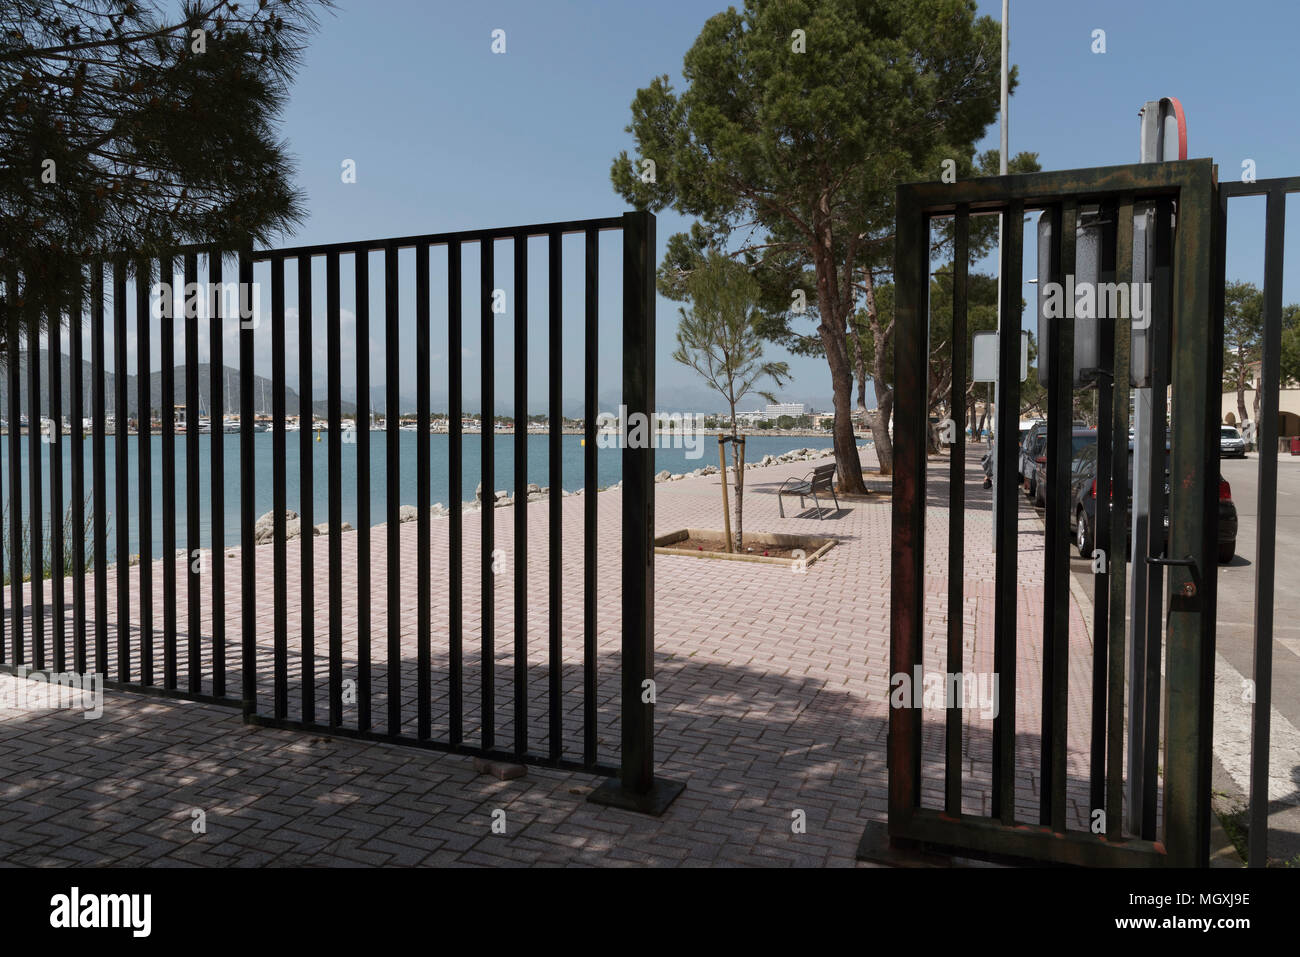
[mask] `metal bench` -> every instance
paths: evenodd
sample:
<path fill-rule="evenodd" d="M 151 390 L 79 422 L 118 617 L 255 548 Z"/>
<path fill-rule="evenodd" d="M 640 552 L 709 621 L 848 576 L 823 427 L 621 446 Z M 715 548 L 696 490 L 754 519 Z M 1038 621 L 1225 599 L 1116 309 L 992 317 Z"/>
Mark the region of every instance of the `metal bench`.
<path fill-rule="evenodd" d="M 778 491 L 778 508 L 780 517 L 785 518 L 782 497 L 786 495 L 797 495 L 800 499 L 800 508 L 804 507 L 805 497 L 811 497 L 818 511 L 818 519 L 824 518 L 818 497 L 819 492 L 831 494 L 837 513 L 840 508 L 833 484 L 836 468 L 836 464 L 832 463 L 816 468 L 801 479 L 790 478 L 786 480 Z"/>

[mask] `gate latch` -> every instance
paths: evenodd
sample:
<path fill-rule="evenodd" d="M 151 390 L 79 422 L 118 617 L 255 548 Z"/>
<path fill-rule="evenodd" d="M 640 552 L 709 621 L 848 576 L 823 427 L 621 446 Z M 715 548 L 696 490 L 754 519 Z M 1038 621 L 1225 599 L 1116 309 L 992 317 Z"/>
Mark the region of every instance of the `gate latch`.
<path fill-rule="evenodd" d="M 1195 559 L 1190 556 L 1183 559 L 1172 559 L 1162 556 L 1158 557 L 1146 556 L 1146 562 L 1152 565 L 1189 567 L 1193 569 L 1193 580 L 1189 580 L 1183 583 L 1180 592 L 1184 597 L 1194 597 L 1197 592 L 1195 581 L 1197 567 Z"/>

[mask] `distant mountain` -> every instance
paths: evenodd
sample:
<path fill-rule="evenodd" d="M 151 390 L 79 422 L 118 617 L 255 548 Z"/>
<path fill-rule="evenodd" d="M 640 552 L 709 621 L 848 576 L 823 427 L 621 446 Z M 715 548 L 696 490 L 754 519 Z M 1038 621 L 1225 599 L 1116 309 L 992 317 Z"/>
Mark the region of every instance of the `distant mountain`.
<path fill-rule="evenodd" d="M 241 376 L 237 369 L 223 367 L 223 408 L 221 414 L 238 413 L 240 405 Z M 256 413 L 271 414 L 273 389 L 271 380 L 257 375 L 252 377 L 253 403 Z M 199 414 L 211 414 L 211 365 L 199 364 L 196 371 L 200 396 Z M 42 350 L 39 361 L 40 415 L 49 416 L 49 354 Z M 63 354 L 61 373 L 61 413 L 68 418 L 71 408 L 71 360 Z M 83 407 L 87 417 L 93 408 L 93 368 L 91 362 L 83 361 Z M 0 416 L 9 419 L 9 371 L 7 362 L 0 361 Z M 28 414 L 27 353 L 20 353 L 18 382 L 22 414 Z M 186 403 L 186 368 L 178 365 L 174 371 L 173 402 L 180 408 Z M 126 375 L 127 417 L 138 418 L 138 388 L 136 375 Z M 150 374 L 150 412 L 162 407 L 162 372 L 158 371 Z M 104 378 L 104 398 L 107 414 L 115 414 L 116 375 L 106 371 Z M 298 415 L 300 411 L 299 397 L 294 389 L 285 388 L 286 415 Z M 323 416 L 328 412 L 327 400 L 319 399 L 312 402 L 313 414 Z M 342 415 L 356 414 L 356 403 L 341 402 Z"/>

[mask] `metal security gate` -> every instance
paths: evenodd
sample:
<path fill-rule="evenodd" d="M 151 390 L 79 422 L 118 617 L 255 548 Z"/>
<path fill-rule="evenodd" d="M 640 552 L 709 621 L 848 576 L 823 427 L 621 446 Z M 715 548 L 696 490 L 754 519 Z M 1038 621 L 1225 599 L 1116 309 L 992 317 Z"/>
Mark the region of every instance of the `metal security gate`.
<path fill-rule="evenodd" d="M 1162 644 L 1158 599 L 1145 651 L 1152 663 L 1143 700 L 1149 740 L 1164 727 L 1163 831 L 1128 834 L 1122 829 L 1126 612 L 1126 567 L 1118 556 L 1096 578 L 1089 789 L 1093 828 L 1068 827 L 1066 799 L 1069 631 L 1069 537 L 1074 318 L 1068 308 L 1040 345 L 1050 369 L 1043 605 L 1041 762 L 1037 814 L 1025 821 L 1016 812 L 1017 517 L 1020 335 L 999 337 L 995 496 L 994 672 L 1000 683 L 1001 710 L 993 720 L 989 813 L 964 813 L 961 703 L 947 700 L 941 807 L 922 807 L 922 715 L 919 706 L 894 707 L 889 719 L 889 838 L 894 847 L 944 849 L 970 855 L 1101 865 L 1203 865 L 1208 857 L 1212 688 L 1216 591 L 1218 411 L 1209 404 L 1220 392 L 1222 309 L 1215 309 L 1215 288 L 1217 203 L 1212 163 L 1200 160 L 899 186 L 897 195 L 895 384 L 896 405 L 890 672 L 907 676 L 924 667 L 925 611 L 924 546 L 927 493 L 928 296 L 931 222 L 951 217 L 956 242 L 952 342 L 966 343 L 968 249 L 972 215 L 992 213 L 1004 217 L 1000 326 L 1021 329 L 1022 221 L 1026 210 L 1043 210 L 1051 223 L 1050 276 L 1059 283 L 1076 273 L 1076 231 L 1082 205 L 1099 207 L 1101 282 L 1132 283 L 1135 209 L 1151 203 L 1156 210 L 1155 273 L 1144 344 L 1151 356 L 1151 386 L 1161 405 L 1171 387 L 1169 538 L 1166 550 L 1158 525 L 1144 550 L 1158 597 L 1166 571 L 1168 603 Z M 1129 322 L 1103 316 L 1097 365 L 1099 481 L 1110 475 L 1112 502 L 1126 501 L 1130 360 L 1135 338 Z M 952 458 L 945 672 L 963 674 L 964 438 L 958 428 Z M 1116 506 L 1098 527 L 1098 546 L 1108 551 L 1127 537 L 1127 516 Z M 965 395 L 964 347 L 954 354 L 953 397 Z M 1152 448 L 1166 443 L 1162 406 Z M 1154 773 L 1149 797 L 1154 827 Z M 1159 686 L 1162 649 L 1166 687 Z"/>
<path fill-rule="evenodd" d="M 90 299 L 24 313 L 25 357 L 14 330 L 7 330 L 9 622 L 6 636 L 0 595 L 0 668 L 8 672 L 98 672 L 113 687 L 238 706 L 249 723 L 363 738 L 619 776 L 591 799 L 659 813 L 681 788 L 654 777 L 652 680 L 654 450 L 622 444 L 618 765 L 604 762 L 598 747 L 597 452 L 598 239 L 603 231 L 622 231 L 623 420 L 654 413 L 654 216 L 640 211 L 619 217 L 231 254 L 212 248 L 184 248 L 156 260 L 99 262 L 84 267 Z M 563 596 L 565 541 L 562 517 L 562 244 L 575 233 L 584 239 L 584 426 L 580 627 L 566 626 Z M 529 349 L 548 349 L 549 588 L 539 613 L 548 619 L 545 734 L 530 737 L 528 623 L 540 606 L 529 585 L 527 380 Z M 495 566 L 494 343 L 495 245 L 509 242 L 513 272 L 516 401 L 512 573 L 498 576 Z M 431 255 L 445 255 L 447 335 L 449 514 L 445 620 L 433 617 L 430 531 Z M 465 540 L 463 513 L 462 252 L 476 246 L 479 254 L 482 518 L 477 542 Z M 400 321 L 404 303 L 399 262 L 414 253 L 417 514 L 413 597 L 405 588 L 400 503 Z M 183 338 L 158 325 L 161 515 L 153 507 L 151 285 L 176 282 L 197 289 L 203 276 L 207 316 L 185 313 Z M 385 562 L 372 569 L 370 379 L 371 329 L 382 329 L 385 376 Z M 323 316 L 326 331 L 327 541 L 315 541 L 313 507 L 313 320 Z M 297 280 L 300 496 L 288 497 L 287 384 L 286 272 Z M 495 594 L 504 579 L 512 591 L 514 619 L 509 741 L 498 735 Z M 270 271 L 271 372 L 269 383 L 255 376 L 255 325 L 247 306 L 257 270 Z M 528 316 L 529 239 L 546 243 L 549 316 L 539 332 Z M 356 442 L 356 548 L 344 562 L 342 446 Z M 356 350 L 356 428 L 345 427 L 340 355 L 348 344 Z M 256 484 L 269 470 L 272 488 L 271 556 L 258 547 Z M 223 412 L 238 401 L 238 489 L 228 489 Z M 230 323 L 238 323 L 239 394 L 228 395 L 221 338 Z M 462 577 L 468 555 L 480 568 L 478 627 L 466 622 Z M 339 288 L 349 266 L 355 290 L 355 334 L 346 338 Z M 564 689 L 563 654 L 577 640 L 582 647 L 580 689 Z M 209 475 L 201 475 L 199 415 L 206 402 L 213 425 Z M 406 661 L 398 621 L 415 598 L 415 662 Z M 435 634 L 446 643 L 446 682 L 435 689 L 430 644 Z M 200 388 L 199 322 L 209 323 L 209 383 Z M 239 499 L 239 541 L 225 541 L 227 497 Z M 68 339 L 70 440 L 63 438 L 64 338 Z M 176 347 L 183 349 L 185 412 L 175 409 Z M 471 627 L 480 634 L 476 685 L 466 688 L 474 662 L 463 641 Z M 50 400 L 41 402 L 41 336 L 47 340 Z M 238 313 L 211 292 L 233 280 L 239 292 Z M 377 571 L 387 582 L 386 605 L 372 609 L 371 583 Z M 48 599 L 42 569 L 46 518 L 52 550 Z M 259 423 L 254 392 L 270 389 L 270 415 Z M 113 388 L 106 394 L 106 329 L 112 333 Z M 8 275 L 5 295 L 19 309 L 22 277 Z M 257 456 L 255 433 L 272 432 L 270 460 Z M 288 540 L 286 511 L 299 509 L 299 542 Z M 21 417 L 28 419 L 27 484 L 23 487 Z M 479 716 L 476 741 L 466 733 L 467 697 Z M 89 323 L 91 382 L 83 376 L 84 328 Z M 313 306 L 313 282 L 324 268 L 324 303 Z M 434 697 L 445 715 L 446 734 L 434 733 Z M 576 697 L 580 710 L 577 732 L 563 721 Z M 136 394 L 128 396 L 128 352 L 137 370 Z M 379 315 L 371 315 L 371 286 L 384 290 Z M 204 511 L 211 518 L 210 549 L 200 543 Z M 298 624 L 298 647 L 289 647 L 291 607 Z M 317 624 L 318 591 L 327 597 L 323 628 Z M 152 555 L 152 539 L 161 524 L 162 554 Z M 183 502 L 177 502 L 178 454 L 183 472 Z M 382 259 L 381 276 L 371 276 L 371 256 Z M 112 439 L 112 497 L 106 454 Z"/>
<path fill-rule="evenodd" d="M 1273 639 L 1278 501 L 1279 407 L 1284 249 L 1287 196 L 1300 192 L 1300 176 L 1245 182 L 1225 182 L 1218 187 L 1218 211 L 1214 271 L 1217 287 L 1215 292 L 1221 363 L 1228 222 L 1232 198 L 1266 196 L 1263 308 L 1258 445 L 1259 449 L 1254 611 L 1253 698 L 1251 713 L 1249 864 L 1253 867 L 1266 866 L 1269 801 L 1269 747 L 1271 730 Z"/>

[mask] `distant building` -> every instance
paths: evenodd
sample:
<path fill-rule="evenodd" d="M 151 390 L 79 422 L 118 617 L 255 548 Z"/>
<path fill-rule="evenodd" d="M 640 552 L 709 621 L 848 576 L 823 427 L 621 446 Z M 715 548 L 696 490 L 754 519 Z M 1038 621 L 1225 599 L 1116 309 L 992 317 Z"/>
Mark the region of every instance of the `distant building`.
<path fill-rule="evenodd" d="M 768 418 L 774 418 L 785 415 L 797 418 L 806 414 L 806 405 L 803 403 L 769 403 L 766 408 L 764 415 Z"/>
<path fill-rule="evenodd" d="M 1292 382 L 1281 383 L 1279 394 L 1279 413 L 1277 425 L 1277 433 L 1279 437 L 1290 437 L 1300 435 L 1300 384 Z M 1221 405 L 1222 423 L 1240 428 L 1245 424 L 1239 420 L 1236 388 L 1223 392 Z M 1254 404 L 1256 391 L 1259 386 L 1260 372 L 1260 362 L 1255 362 L 1249 370 L 1249 380 L 1243 396 L 1248 418 L 1254 414 Z"/>

